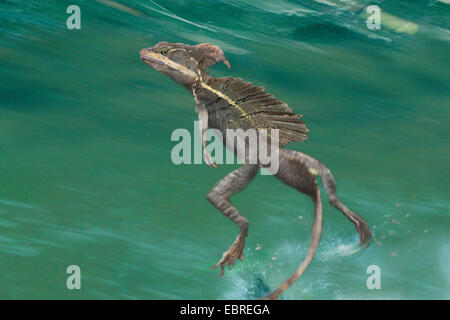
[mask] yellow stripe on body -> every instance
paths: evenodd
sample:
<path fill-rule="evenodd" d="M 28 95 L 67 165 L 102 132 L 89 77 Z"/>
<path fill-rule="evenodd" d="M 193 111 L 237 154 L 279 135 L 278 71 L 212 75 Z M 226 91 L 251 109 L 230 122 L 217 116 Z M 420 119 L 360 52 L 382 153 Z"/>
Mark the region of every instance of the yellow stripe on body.
<path fill-rule="evenodd" d="M 253 118 L 247 113 L 236 103 L 229 97 L 218 90 L 217 90 L 206 84 L 203 80 L 200 69 L 198 69 L 197 76 L 198 79 L 201 85 L 201 86 L 220 97 L 220 98 L 224 99 L 231 105 L 238 109 L 242 116 L 246 117 L 252 124 L 255 128 L 256 129 L 257 128 Z M 199 101 L 197 96 L 194 90 L 192 92 L 196 103 L 200 102 Z M 198 62 L 193 58 L 191 56 L 191 60 L 195 62 L 198 67 Z"/>
<path fill-rule="evenodd" d="M 255 124 L 252 117 L 242 109 L 243 108 L 236 103 L 229 97 L 218 90 L 215 89 L 205 83 L 204 83 L 202 79 L 200 79 L 200 84 L 205 88 L 215 94 L 221 98 L 226 100 L 229 104 L 233 106 L 240 111 L 241 115 L 245 117 L 254 125 L 256 125 Z"/>

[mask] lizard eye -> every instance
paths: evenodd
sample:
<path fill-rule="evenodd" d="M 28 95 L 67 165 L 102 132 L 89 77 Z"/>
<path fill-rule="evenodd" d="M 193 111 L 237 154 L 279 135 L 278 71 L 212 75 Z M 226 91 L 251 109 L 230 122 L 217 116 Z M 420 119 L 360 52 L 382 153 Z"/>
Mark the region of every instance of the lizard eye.
<path fill-rule="evenodd" d="M 163 55 L 167 55 L 168 51 L 167 49 L 163 49 L 159 52 Z"/>

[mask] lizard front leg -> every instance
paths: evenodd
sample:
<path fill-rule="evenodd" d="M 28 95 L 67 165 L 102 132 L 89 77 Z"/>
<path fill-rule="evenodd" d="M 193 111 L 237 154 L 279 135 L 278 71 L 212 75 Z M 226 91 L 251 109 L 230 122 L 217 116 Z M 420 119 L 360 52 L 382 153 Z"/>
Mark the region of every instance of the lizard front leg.
<path fill-rule="evenodd" d="M 238 210 L 233 206 L 229 200 L 230 196 L 244 189 L 254 178 L 258 170 L 258 165 L 252 165 L 245 165 L 235 170 L 226 176 L 207 194 L 207 198 L 220 212 L 239 226 L 240 231 L 234 242 L 232 244 L 223 254 L 221 259 L 212 267 L 214 269 L 220 266 L 221 270 L 220 276 L 224 275 L 224 267 L 227 265 L 234 265 L 237 259 L 243 260 L 243 251 L 245 244 L 245 239 L 248 233 L 248 220 L 238 212 Z"/>
<path fill-rule="evenodd" d="M 199 128 L 201 136 L 203 149 L 203 158 L 206 164 L 211 167 L 215 168 L 219 167 L 214 162 L 212 159 L 211 155 L 206 151 L 206 141 L 207 141 L 206 137 L 208 126 L 209 117 L 207 109 L 204 106 L 197 104 L 195 109 L 198 115 L 199 123 Z"/>

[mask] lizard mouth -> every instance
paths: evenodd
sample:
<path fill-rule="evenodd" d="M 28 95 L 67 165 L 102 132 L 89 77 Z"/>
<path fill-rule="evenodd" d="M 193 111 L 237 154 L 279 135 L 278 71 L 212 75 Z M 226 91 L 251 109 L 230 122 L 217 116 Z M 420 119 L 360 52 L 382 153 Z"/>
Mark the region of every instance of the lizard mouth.
<path fill-rule="evenodd" d="M 144 53 L 141 52 L 140 54 L 140 58 L 143 62 L 163 64 L 163 62 L 155 56 L 157 54 L 151 54 L 151 56 L 148 52 Z"/>
<path fill-rule="evenodd" d="M 145 49 L 140 51 L 140 59 L 147 64 L 152 67 L 155 68 L 159 66 L 164 66 L 168 67 L 172 69 L 177 69 L 176 67 L 176 63 L 165 57 L 160 54 L 153 52 L 145 51 Z"/>
<path fill-rule="evenodd" d="M 197 76 L 193 71 L 182 65 L 169 59 L 161 54 L 143 49 L 140 52 L 140 59 L 145 63 L 157 70 L 162 72 L 169 71 L 177 71 L 187 76 L 195 78 Z"/>

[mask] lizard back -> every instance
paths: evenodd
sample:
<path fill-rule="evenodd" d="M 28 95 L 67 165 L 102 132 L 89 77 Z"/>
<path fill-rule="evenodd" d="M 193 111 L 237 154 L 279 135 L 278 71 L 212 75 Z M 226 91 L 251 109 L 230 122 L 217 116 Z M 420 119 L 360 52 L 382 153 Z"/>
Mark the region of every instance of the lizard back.
<path fill-rule="evenodd" d="M 224 133 L 228 129 L 279 129 L 279 135 L 280 147 L 292 142 L 301 142 L 307 139 L 308 130 L 305 124 L 301 119 L 302 115 L 295 114 L 291 108 L 285 103 L 274 98 L 274 96 L 264 91 L 264 87 L 254 86 L 253 83 L 245 81 L 239 78 L 225 77 L 219 78 L 211 78 L 195 89 L 195 94 L 200 102 L 205 106 L 209 114 L 209 127 L 218 129 Z"/>

